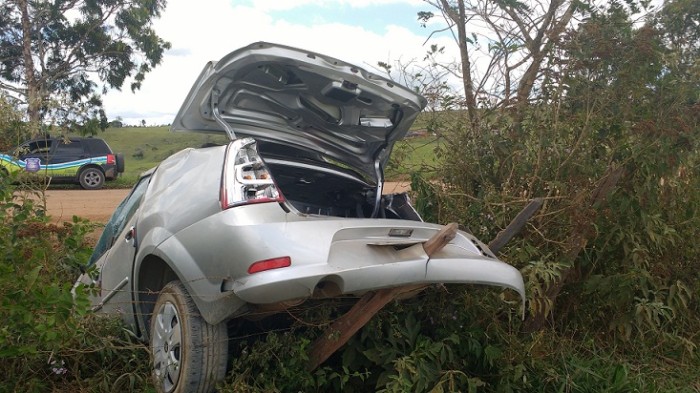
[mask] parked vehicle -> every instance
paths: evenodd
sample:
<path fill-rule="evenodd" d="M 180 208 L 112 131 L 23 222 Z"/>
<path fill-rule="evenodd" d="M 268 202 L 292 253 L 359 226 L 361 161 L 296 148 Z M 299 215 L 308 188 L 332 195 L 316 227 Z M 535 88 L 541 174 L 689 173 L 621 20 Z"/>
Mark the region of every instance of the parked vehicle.
<path fill-rule="evenodd" d="M 124 171 L 124 158 L 122 154 L 115 154 L 103 139 L 97 138 L 65 137 L 55 137 L 46 136 L 28 141 L 22 144 L 12 152 L 7 154 L 0 154 L 0 172 L 7 174 L 17 174 L 24 177 L 48 177 L 53 182 L 72 182 L 80 184 L 84 189 L 93 190 L 102 188 L 106 180 L 112 180 L 117 178 L 118 174 Z"/>
<path fill-rule="evenodd" d="M 136 335 L 149 343 L 153 358 L 153 375 L 159 392 L 209 391 L 225 375 L 228 354 L 226 321 L 272 311 L 280 311 L 309 299 L 359 295 L 376 289 L 423 283 L 475 283 L 515 289 L 524 300 L 524 284 L 518 270 L 496 258 L 486 245 L 462 230 L 444 249 L 429 257 L 421 246 L 443 227 L 422 221 L 404 194 L 382 195 L 383 170 L 395 141 L 403 137 L 426 102 L 423 97 L 380 76 L 328 56 L 274 44 L 256 43 L 206 65 L 172 124 L 173 131 L 226 132 L 232 141 L 226 145 L 179 151 L 143 175 L 109 221 L 91 259 L 97 270 L 97 276 L 82 275 L 79 283 L 98 285 L 102 290 L 92 299 L 97 311 L 120 314 Z"/>

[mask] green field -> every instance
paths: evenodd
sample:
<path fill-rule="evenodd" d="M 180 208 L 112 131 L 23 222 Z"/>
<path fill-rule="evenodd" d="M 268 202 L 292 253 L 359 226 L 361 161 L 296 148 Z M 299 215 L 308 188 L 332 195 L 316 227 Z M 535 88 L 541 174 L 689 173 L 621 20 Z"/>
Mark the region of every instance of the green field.
<path fill-rule="evenodd" d="M 125 157 L 125 171 L 119 180 L 107 185 L 111 187 L 130 187 L 142 172 L 154 167 L 164 159 L 176 152 L 188 147 L 198 147 L 205 143 L 225 143 L 228 139 L 222 135 L 197 133 L 179 133 L 170 132 L 168 127 L 126 127 L 122 128 L 110 128 L 96 136 L 106 140 L 114 152 L 123 153 Z"/>
<path fill-rule="evenodd" d="M 168 127 L 125 127 L 123 128 L 110 128 L 96 136 L 106 140 L 114 152 L 124 153 L 125 159 L 125 171 L 117 181 L 107 184 L 110 188 L 130 187 L 142 172 L 154 167 L 164 159 L 176 152 L 188 147 L 198 147 L 206 143 L 226 143 L 227 137 L 222 135 L 201 133 L 170 132 Z M 411 172 L 429 170 L 435 163 L 435 157 L 434 150 L 436 142 L 434 137 L 416 137 L 401 141 L 396 144 L 389 167 L 386 172 L 388 180 L 403 180 L 408 178 Z"/>
<path fill-rule="evenodd" d="M 429 177 L 435 171 L 438 160 L 436 156 L 436 149 L 439 145 L 440 141 L 434 136 L 423 136 L 421 137 L 414 137 L 402 140 L 395 144 L 394 149 L 385 174 L 387 180 L 392 181 L 406 180 L 410 178 L 411 173 L 419 172 Z"/>

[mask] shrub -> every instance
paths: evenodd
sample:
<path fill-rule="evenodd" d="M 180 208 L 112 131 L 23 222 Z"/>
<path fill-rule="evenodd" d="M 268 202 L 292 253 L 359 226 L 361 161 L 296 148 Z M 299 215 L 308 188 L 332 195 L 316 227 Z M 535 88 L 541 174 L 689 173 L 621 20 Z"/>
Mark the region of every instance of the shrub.
<path fill-rule="evenodd" d="M 0 318 L 3 322 L 0 332 L 0 368 L 4 373 L 0 387 L 0 391 L 41 391 L 65 389 L 72 392 L 79 385 L 90 391 L 107 391 L 106 384 L 125 387 L 148 373 L 139 374 L 149 364 L 147 355 L 130 341 L 118 322 L 90 314 L 87 293 L 91 288 L 80 289 L 72 293 L 72 284 L 91 251 L 90 245 L 85 242 L 85 235 L 94 227 L 87 222 L 74 217 L 72 222 L 59 225 L 50 223 L 44 209 L 37 201 L 41 196 L 39 192 L 19 194 L 5 177 L 0 188 Z"/>

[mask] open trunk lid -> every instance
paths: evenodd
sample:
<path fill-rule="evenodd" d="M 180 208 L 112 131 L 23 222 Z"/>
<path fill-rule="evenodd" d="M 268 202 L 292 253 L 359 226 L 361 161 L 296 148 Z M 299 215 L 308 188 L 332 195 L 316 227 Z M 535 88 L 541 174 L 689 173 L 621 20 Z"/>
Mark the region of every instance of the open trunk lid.
<path fill-rule="evenodd" d="M 232 52 L 217 62 L 209 62 L 199 76 L 171 126 L 172 131 L 226 132 L 230 138 L 251 137 L 272 146 L 270 150 L 276 156 L 292 159 L 302 156 L 305 161 L 310 159 L 352 169 L 374 184 L 383 182 L 382 169 L 388 160 L 394 142 L 404 137 L 418 114 L 426 106 L 426 100 L 421 96 L 387 79 L 345 62 L 319 54 L 281 45 L 259 42 Z"/>

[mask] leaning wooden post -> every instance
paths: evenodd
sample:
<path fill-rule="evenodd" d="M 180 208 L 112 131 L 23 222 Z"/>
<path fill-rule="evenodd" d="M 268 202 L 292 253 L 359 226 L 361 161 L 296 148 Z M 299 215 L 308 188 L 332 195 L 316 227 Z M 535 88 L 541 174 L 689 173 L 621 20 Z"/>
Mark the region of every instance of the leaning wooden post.
<path fill-rule="evenodd" d="M 419 284 L 383 289 L 366 293 L 348 312 L 336 320 L 312 345 L 309 352 L 309 370 L 314 370 L 343 345 L 373 317 L 383 307 L 403 293 L 418 290 L 428 286 L 423 284 Z M 429 257 L 447 245 L 456 235 L 458 226 L 455 222 L 444 227 L 436 234 L 423 244 L 423 248 Z"/>
<path fill-rule="evenodd" d="M 511 240 L 514 236 L 520 232 L 527 222 L 542 205 L 544 200 L 541 198 L 535 198 L 510 222 L 508 226 L 498 233 L 496 237 L 491 241 L 488 244 L 489 249 L 495 254 L 499 252 L 503 246 Z"/>
<path fill-rule="evenodd" d="M 312 345 L 309 352 L 309 370 L 314 370 L 343 345 L 380 310 L 391 301 L 407 294 L 411 296 L 428 286 L 424 284 L 416 284 L 368 292 L 345 314 L 335 321 Z M 536 198 L 531 201 L 488 245 L 492 252 L 496 253 L 514 236 L 519 233 L 527 222 L 542 205 L 544 199 Z M 444 247 L 456 236 L 457 224 L 449 224 L 423 244 L 423 248 L 429 257 Z"/>

